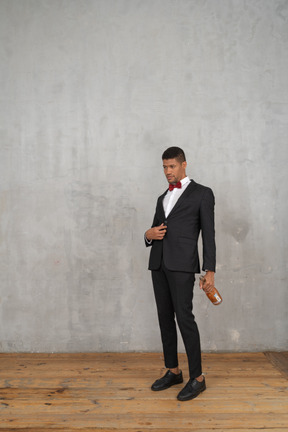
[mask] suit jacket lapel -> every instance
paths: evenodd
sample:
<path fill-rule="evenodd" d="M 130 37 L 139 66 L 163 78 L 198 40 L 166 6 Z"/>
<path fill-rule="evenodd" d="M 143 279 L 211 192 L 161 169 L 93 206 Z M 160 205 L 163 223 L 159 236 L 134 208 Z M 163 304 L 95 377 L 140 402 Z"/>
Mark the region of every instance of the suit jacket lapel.
<path fill-rule="evenodd" d="M 179 198 L 169 214 L 167 220 L 173 212 L 178 208 L 188 195 L 193 191 L 197 184 L 192 180 L 191 179 L 190 183 L 182 194 Z M 162 202 L 163 204 L 163 199 Z M 163 208 L 163 205 L 162 206 Z"/>
<path fill-rule="evenodd" d="M 166 218 L 165 215 L 165 213 L 163 205 L 163 201 L 165 196 L 167 192 L 167 189 L 163 194 L 158 197 L 156 209 L 157 218 L 160 222 L 162 219 L 163 223 Z"/>
<path fill-rule="evenodd" d="M 163 216 L 163 222 L 164 220 L 165 219 L 166 219 L 165 213 L 163 205 L 163 201 L 166 194 L 168 190 L 168 189 L 160 196 L 159 201 L 160 206 L 158 207 L 160 207 L 160 211 Z"/>

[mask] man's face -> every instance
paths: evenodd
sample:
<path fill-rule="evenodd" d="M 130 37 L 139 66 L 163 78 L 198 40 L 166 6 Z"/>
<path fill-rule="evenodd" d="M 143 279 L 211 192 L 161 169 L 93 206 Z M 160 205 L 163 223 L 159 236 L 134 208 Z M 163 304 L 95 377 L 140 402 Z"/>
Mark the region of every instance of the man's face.
<path fill-rule="evenodd" d="M 174 184 L 186 177 L 185 168 L 186 170 L 187 163 L 186 161 L 181 163 L 176 159 L 164 159 L 163 161 L 163 165 L 164 173 L 169 183 Z"/>

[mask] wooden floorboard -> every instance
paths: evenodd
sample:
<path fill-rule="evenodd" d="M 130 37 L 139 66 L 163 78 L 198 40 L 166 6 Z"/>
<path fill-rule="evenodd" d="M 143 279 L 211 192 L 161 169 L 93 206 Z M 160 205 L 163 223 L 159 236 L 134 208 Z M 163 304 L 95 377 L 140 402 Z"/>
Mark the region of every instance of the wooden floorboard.
<path fill-rule="evenodd" d="M 288 432 L 288 390 L 286 353 L 255 353 L 203 354 L 203 370 L 206 377 L 207 390 L 194 400 L 180 403 L 176 398 L 182 384 L 161 392 L 151 392 L 150 387 L 152 382 L 164 373 L 162 353 L 79 353 L 77 354 L 0 354 L 0 431 L 62 432 L 75 431 L 116 432 L 176 432 L 249 432 L 253 431 L 278 432 Z M 185 382 L 188 378 L 186 356 L 180 353 L 180 360 Z"/>
<path fill-rule="evenodd" d="M 265 352 L 265 355 L 270 362 L 287 378 L 288 378 L 288 351 L 284 352 Z"/>

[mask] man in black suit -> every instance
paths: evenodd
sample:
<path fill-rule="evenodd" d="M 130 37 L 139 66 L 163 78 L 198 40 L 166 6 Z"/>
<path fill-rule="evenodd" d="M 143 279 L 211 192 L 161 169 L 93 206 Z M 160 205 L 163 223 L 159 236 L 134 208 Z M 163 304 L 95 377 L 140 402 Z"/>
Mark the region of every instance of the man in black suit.
<path fill-rule="evenodd" d="M 187 162 L 183 150 L 177 147 L 170 147 L 162 155 L 164 172 L 169 184 L 169 188 L 158 199 L 152 227 L 145 232 L 145 246 L 152 246 L 149 261 L 149 268 L 152 272 L 152 277 L 164 354 L 165 366 L 168 370 L 164 376 L 154 382 L 151 388 L 155 391 L 163 390 L 183 382 L 183 377 L 178 365 L 177 346 L 177 335 L 175 319 L 175 314 L 183 340 L 188 360 L 190 378 L 186 385 L 176 397 L 182 401 L 193 399 L 206 389 L 205 379 L 202 374 L 200 340 L 198 328 L 192 312 L 193 289 L 195 280 L 195 273 L 200 273 L 200 268 L 197 244 L 200 230 L 202 234 L 203 246 L 203 265 L 202 270 L 207 271 L 205 276 L 207 285 L 214 286 L 214 279 L 216 255 L 214 221 L 214 196 L 212 190 L 189 179 L 186 175 Z"/>

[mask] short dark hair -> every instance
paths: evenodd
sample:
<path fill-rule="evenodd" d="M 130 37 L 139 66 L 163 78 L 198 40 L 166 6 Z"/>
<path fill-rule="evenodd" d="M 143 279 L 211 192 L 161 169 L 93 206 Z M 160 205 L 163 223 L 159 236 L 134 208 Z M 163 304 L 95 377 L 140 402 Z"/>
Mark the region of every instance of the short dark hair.
<path fill-rule="evenodd" d="M 162 160 L 171 159 L 176 159 L 181 163 L 185 161 L 186 161 L 185 153 L 184 152 L 181 148 L 177 147 L 168 147 L 170 148 L 166 149 L 162 155 Z"/>

